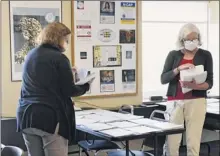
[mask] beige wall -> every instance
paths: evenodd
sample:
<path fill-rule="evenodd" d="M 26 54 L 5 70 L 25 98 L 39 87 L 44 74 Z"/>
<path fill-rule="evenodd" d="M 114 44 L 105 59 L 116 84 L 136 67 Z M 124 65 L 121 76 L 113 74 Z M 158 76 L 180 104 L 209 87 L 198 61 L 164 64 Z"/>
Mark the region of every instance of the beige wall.
<path fill-rule="evenodd" d="M 2 4 L 2 21 L 0 22 L 3 22 L 2 27 L 2 31 L 3 33 L 1 37 L 5 40 L 3 40 L 3 44 L 2 51 L 4 52 L 1 58 L 2 64 L 2 91 L 3 89 L 2 98 L 2 116 L 7 117 L 14 117 L 15 115 L 17 105 L 20 92 L 21 83 L 19 82 L 11 82 L 11 75 L 10 54 L 10 38 L 9 27 L 10 29 L 9 22 L 9 5 L 7 1 L 3 1 Z M 140 15 L 139 18 L 139 31 L 138 38 L 139 42 L 138 47 L 139 45 L 138 60 L 139 60 L 138 65 L 138 79 L 139 83 L 138 88 L 138 94 L 135 96 L 115 97 L 109 98 L 105 98 L 105 103 L 102 98 L 96 99 L 90 99 L 84 100 L 84 101 L 98 106 L 107 108 L 114 107 L 118 107 L 123 104 L 140 104 L 142 101 L 142 90 L 141 86 L 142 78 L 141 80 L 142 76 L 141 70 L 142 72 L 141 59 L 141 30 Z M 62 10 L 63 12 L 63 23 L 67 25 L 70 29 L 71 25 L 71 2 L 67 1 L 64 1 Z M 65 53 L 71 60 L 71 51 L 69 51 Z M 82 102 L 77 104 L 78 105 L 82 106 Z M 139 8 L 139 16 L 141 12 Z M 71 48 L 71 44 L 69 48 L 70 50 Z"/>
<path fill-rule="evenodd" d="M 210 16 L 211 18 L 210 17 L 210 22 L 214 24 L 217 23 L 215 24 L 219 23 L 219 1 L 213 1 L 209 3 L 210 11 Z"/>

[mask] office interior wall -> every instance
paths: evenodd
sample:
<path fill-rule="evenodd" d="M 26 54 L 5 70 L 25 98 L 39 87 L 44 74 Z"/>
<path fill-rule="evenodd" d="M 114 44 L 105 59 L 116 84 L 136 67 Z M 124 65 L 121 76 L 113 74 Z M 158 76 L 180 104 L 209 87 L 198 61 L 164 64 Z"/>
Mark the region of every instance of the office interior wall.
<path fill-rule="evenodd" d="M 16 109 L 19 97 L 21 85 L 21 82 L 11 82 L 11 75 L 10 42 L 10 32 L 9 27 L 10 29 L 9 20 L 10 20 L 9 15 L 9 2 L 7 1 L 3 1 L 2 4 L 2 19 L 1 23 L 3 22 L 2 26 L 2 30 L 4 30 L 1 36 L 3 39 L 3 44 L 2 48 L 3 54 L 1 58 L 3 71 L 1 77 L 2 81 L 2 85 L 1 87 L 3 91 L 2 95 L 1 93 L 2 99 L 2 116 L 5 117 L 14 117 L 16 113 Z M 137 3 L 139 3 L 139 18 L 138 16 L 139 27 L 138 42 L 139 40 L 138 47 L 139 51 L 138 52 L 138 92 L 136 96 L 114 97 L 105 98 L 105 101 L 103 101 L 103 98 L 92 99 L 80 100 L 84 102 L 84 103 L 78 102 L 78 104 L 76 101 L 76 105 L 82 107 L 91 107 L 87 104 L 85 104 L 85 102 L 95 105 L 99 107 L 108 108 L 118 107 L 122 105 L 123 104 L 140 104 L 142 101 L 142 86 L 141 88 L 142 80 L 142 75 L 141 70 L 142 72 L 141 53 L 141 1 Z M 67 25 L 70 29 L 71 27 L 71 2 L 69 1 L 63 1 L 62 4 L 62 15 L 63 23 Z M 71 45 L 69 45 L 69 49 L 70 50 L 65 53 L 70 60 L 71 60 Z"/>

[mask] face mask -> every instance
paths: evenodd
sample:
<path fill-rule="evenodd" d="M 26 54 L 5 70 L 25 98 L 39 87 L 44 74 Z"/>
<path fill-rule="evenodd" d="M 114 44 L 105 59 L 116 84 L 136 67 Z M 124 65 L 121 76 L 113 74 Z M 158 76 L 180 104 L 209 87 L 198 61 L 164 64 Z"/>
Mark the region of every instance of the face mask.
<path fill-rule="evenodd" d="M 185 49 L 191 51 L 195 50 L 198 46 L 198 40 L 193 40 L 195 41 L 185 41 L 184 44 Z"/>

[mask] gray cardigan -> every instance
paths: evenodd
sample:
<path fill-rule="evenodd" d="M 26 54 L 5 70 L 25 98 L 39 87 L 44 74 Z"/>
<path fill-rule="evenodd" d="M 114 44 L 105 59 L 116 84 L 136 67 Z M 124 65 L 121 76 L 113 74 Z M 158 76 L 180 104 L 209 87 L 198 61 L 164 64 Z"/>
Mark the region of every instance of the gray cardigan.
<path fill-rule="evenodd" d="M 184 55 L 182 51 L 180 50 L 176 51 L 173 51 L 169 52 L 164 65 L 163 71 L 161 75 L 161 82 L 162 84 L 166 84 L 169 83 L 167 94 L 167 96 L 176 96 L 177 88 L 179 82 L 178 75 L 175 76 L 173 70 L 178 67 Z M 207 77 L 206 81 L 209 85 L 209 88 L 207 89 L 211 89 L 213 85 L 213 61 L 212 56 L 210 52 L 202 49 L 199 49 L 196 53 L 193 60 L 195 66 L 196 65 L 204 65 L 204 70 L 207 71 Z M 206 90 L 193 90 L 192 92 L 193 96 L 198 97 L 206 97 L 207 95 Z"/>

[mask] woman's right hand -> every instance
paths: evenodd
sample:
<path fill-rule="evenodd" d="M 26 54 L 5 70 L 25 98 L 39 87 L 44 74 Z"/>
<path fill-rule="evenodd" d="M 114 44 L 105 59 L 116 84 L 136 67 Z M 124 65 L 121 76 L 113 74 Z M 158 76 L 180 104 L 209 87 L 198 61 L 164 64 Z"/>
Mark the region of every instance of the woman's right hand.
<path fill-rule="evenodd" d="M 186 64 L 180 65 L 177 69 L 180 71 L 188 69 L 196 67 L 192 64 L 190 63 L 188 63 Z"/>

